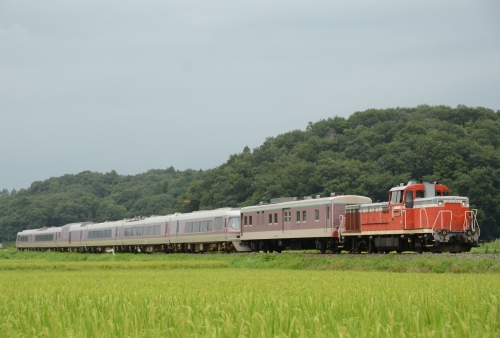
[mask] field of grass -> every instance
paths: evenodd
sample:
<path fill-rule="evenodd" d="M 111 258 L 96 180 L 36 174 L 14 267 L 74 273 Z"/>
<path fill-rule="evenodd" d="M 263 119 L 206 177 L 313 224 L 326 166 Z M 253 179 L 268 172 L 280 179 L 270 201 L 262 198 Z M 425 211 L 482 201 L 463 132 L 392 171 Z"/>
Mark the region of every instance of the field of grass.
<path fill-rule="evenodd" d="M 256 269 L 179 269 L 105 270 L 93 268 L 85 271 L 0 271 L 0 335 L 7 337 L 301 337 L 496 337 L 500 334 L 500 279 L 494 274 L 427 274 L 335 271 L 307 271 Z"/>
<path fill-rule="evenodd" d="M 118 254 L 114 256 L 110 254 L 91 254 L 44 252 L 21 252 L 13 248 L 0 250 L 0 270 L 58 269 L 63 270 L 82 270 L 90 268 L 103 269 L 120 269 L 163 268 L 167 269 L 180 268 L 209 268 L 214 267 L 229 268 L 270 269 L 366 271 L 402 272 L 415 273 L 500 273 L 500 255 L 483 255 L 467 254 L 453 255 L 441 254 L 371 255 L 366 254 L 356 255 L 306 255 L 302 252 L 285 252 L 281 254 L 226 254 L 222 253 L 212 254 Z"/>

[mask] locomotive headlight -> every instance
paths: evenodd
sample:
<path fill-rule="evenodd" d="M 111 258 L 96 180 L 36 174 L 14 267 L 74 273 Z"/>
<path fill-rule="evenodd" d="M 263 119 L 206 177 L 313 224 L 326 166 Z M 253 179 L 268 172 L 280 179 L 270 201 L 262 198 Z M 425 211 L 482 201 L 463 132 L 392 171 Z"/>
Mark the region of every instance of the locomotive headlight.
<path fill-rule="evenodd" d="M 444 202 L 445 201 L 440 200 L 439 202 L 438 200 L 438 206 L 443 206 Z"/>
<path fill-rule="evenodd" d="M 464 201 L 466 200 L 462 201 L 462 206 L 466 206 L 466 201 Z"/>

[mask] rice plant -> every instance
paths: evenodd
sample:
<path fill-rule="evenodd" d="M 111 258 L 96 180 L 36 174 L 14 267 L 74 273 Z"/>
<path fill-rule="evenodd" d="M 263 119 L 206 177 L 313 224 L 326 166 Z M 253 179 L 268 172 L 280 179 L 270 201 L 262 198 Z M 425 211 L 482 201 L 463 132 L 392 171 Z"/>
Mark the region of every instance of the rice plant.
<path fill-rule="evenodd" d="M 392 336 L 423 337 L 498 337 L 500 333 L 500 279 L 494 274 L 445 274 L 286 270 L 256 269 L 161 269 L 104 269 L 92 267 L 86 270 L 67 271 L 55 270 L 32 270 L 0 271 L 0 335 L 7 337 L 388 337 Z"/>

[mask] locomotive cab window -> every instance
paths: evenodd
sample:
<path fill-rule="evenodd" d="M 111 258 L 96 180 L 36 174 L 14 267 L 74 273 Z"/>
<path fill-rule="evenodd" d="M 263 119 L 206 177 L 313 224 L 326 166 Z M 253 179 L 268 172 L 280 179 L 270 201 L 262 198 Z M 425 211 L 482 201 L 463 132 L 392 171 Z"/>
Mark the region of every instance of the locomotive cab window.
<path fill-rule="evenodd" d="M 424 198 L 425 196 L 425 192 L 423 191 L 416 191 L 416 198 Z"/>
<path fill-rule="evenodd" d="M 408 208 L 413 208 L 413 191 L 411 190 L 406 192 L 405 201 L 406 199 L 405 207 Z"/>
<path fill-rule="evenodd" d="M 402 203 L 403 199 L 403 192 L 402 190 L 398 190 L 396 191 L 392 191 L 391 194 L 390 203 L 393 204 L 398 204 Z"/>

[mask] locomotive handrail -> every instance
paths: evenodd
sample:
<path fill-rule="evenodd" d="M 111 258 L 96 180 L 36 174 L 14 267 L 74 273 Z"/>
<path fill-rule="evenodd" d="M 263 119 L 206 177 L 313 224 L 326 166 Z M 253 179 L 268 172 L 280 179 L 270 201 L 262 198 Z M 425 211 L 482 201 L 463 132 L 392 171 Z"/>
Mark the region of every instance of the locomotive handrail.
<path fill-rule="evenodd" d="M 450 218 L 450 222 L 449 229 L 451 232 L 452 228 L 452 223 L 453 215 L 451 211 L 452 210 L 440 210 L 438 213 L 438 214 L 432 228 L 434 231 L 436 228 L 436 224 L 439 218 L 441 222 L 441 229 L 443 229 L 443 215 L 444 213 L 451 214 Z"/>
<path fill-rule="evenodd" d="M 339 227 L 338 231 L 339 233 L 339 238 L 341 237 L 342 233 L 342 229 L 345 229 L 345 219 L 344 215 L 339 215 L 340 224 Z"/>
<path fill-rule="evenodd" d="M 467 225 L 469 225 L 470 229 L 473 230 L 479 229 L 479 226 L 477 220 L 477 209 L 473 209 L 471 210 L 465 211 L 464 224 L 464 232 L 467 228 Z M 467 220 L 467 217 L 468 213 L 470 216 L 470 220 L 471 221 Z"/>
<path fill-rule="evenodd" d="M 421 208 L 420 211 L 420 228 L 422 228 L 422 211 L 426 212 L 425 213 L 426 219 L 427 228 L 429 224 L 429 217 L 428 219 L 427 209 L 425 208 Z"/>

